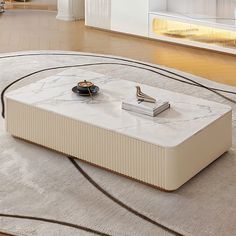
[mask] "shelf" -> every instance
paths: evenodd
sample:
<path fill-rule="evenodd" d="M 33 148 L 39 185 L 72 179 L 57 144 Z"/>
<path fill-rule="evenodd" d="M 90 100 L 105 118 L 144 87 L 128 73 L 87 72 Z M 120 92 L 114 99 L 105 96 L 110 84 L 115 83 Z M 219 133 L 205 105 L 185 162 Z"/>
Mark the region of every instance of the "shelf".
<path fill-rule="evenodd" d="M 218 17 L 214 18 L 210 16 L 206 15 L 195 14 L 189 13 L 177 13 L 165 11 L 158 11 L 154 12 L 149 12 L 149 14 L 155 15 L 159 18 L 177 21 L 185 23 L 187 23 L 205 26 L 210 27 L 227 30 L 234 31 L 236 31 L 236 19 L 232 18 L 224 18 Z"/>
<path fill-rule="evenodd" d="M 220 19 L 214 19 L 214 21 L 211 19 L 197 15 L 191 15 L 191 17 L 188 15 L 166 12 L 151 12 L 149 15 L 149 37 L 160 40 L 182 44 L 192 46 L 215 50 L 235 54 L 236 52 L 236 25 L 230 25 L 220 24 L 215 21 Z"/>

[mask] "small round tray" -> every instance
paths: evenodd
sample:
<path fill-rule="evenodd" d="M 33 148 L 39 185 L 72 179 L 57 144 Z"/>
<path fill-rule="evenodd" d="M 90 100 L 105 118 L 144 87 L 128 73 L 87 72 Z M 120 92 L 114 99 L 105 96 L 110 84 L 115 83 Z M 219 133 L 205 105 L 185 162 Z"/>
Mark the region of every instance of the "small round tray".
<path fill-rule="evenodd" d="M 77 94 L 81 96 L 90 96 L 90 94 L 88 90 L 86 91 L 84 91 L 78 90 L 77 86 L 76 86 L 72 88 L 72 91 Z M 91 88 L 90 86 L 90 91 L 92 95 L 96 95 L 98 93 L 99 89 L 99 87 L 97 86 L 92 86 Z"/>

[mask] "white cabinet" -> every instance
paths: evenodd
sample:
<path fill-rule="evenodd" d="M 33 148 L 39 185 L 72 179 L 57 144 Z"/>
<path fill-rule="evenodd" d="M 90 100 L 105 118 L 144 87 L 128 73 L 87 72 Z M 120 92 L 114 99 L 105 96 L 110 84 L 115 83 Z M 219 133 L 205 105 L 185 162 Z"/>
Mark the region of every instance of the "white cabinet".
<path fill-rule="evenodd" d="M 148 21 L 149 1 L 147 0 L 111 0 L 111 30 L 127 33 L 132 34 L 143 36 L 148 36 Z"/>
<path fill-rule="evenodd" d="M 106 29 L 110 29 L 111 19 L 111 1 L 113 0 L 86 0 L 85 5 L 85 13 L 86 17 L 85 18 L 85 24 L 89 26 Z"/>
<path fill-rule="evenodd" d="M 160 2 L 160 0 L 154 1 L 150 3 L 149 0 L 85 0 L 85 24 L 89 26 L 112 30 L 114 31 L 148 37 L 148 24 L 149 20 L 148 17 L 150 9 L 154 10 L 157 6 L 164 5 L 166 8 L 166 0 L 164 0 L 164 3 Z"/>
<path fill-rule="evenodd" d="M 217 0 L 217 16 L 223 18 L 231 18 L 235 19 L 236 17 L 236 0 Z M 235 23 L 236 25 L 236 20 Z"/>
<path fill-rule="evenodd" d="M 216 4 L 217 0 L 173 0 L 167 0 L 167 11 L 172 12 L 187 14 L 197 14 L 203 16 L 215 17 L 216 15 Z"/>
<path fill-rule="evenodd" d="M 160 40 L 194 46 L 236 54 L 236 0 L 86 0 L 86 25 L 134 35 L 152 38 Z"/>
<path fill-rule="evenodd" d="M 167 9 L 167 0 L 149 0 L 149 10 L 150 12 L 157 11 L 166 11 Z"/>

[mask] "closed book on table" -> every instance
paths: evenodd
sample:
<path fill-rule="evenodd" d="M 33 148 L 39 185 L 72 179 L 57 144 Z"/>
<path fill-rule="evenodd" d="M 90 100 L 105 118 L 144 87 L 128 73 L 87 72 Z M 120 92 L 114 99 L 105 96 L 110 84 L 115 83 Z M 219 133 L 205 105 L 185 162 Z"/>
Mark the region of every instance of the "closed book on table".
<path fill-rule="evenodd" d="M 123 101 L 122 102 L 122 109 L 138 113 L 151 116 L 155 116 L 169 108 L 170 106 L 169 102 L 165 101 L 158 100 L 154 103 L 146 102 L 143 101 L 143 102 L 138 101 L 137 98 L 128 98 Z"/>

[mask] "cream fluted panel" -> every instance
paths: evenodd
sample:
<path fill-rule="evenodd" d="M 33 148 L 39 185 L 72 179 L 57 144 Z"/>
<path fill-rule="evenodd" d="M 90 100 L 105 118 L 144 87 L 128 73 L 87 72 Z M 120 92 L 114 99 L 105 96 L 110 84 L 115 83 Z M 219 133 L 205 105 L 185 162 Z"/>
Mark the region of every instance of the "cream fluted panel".
<path fill-rule="evenodd" d="M 85 24 L 91 26 L 97 27 L 99 28 L 110 29 L 111 25 L 111 0 L 86 0 L 85 3 L 85 16 L 86 14 Z"/>

